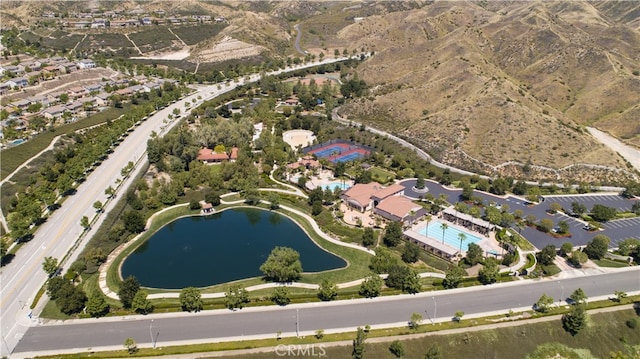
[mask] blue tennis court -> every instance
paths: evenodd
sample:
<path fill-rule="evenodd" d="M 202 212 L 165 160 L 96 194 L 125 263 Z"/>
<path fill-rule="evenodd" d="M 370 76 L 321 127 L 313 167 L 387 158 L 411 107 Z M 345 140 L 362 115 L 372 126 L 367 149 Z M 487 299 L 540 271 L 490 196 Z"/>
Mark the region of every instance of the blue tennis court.
<path fill-rule="evenodd" d="M 335 163 L 340 162 L 346 162 L 365 157 L 366 156 L 362 153 L 358 152 L 354 152 L 341 156 L 340 156 L 332 160 L 331 162 Z"/>
<path fill-rule="evenodd" d="M 477 243 L 481 241 L 480 237 L 474 235 L 450 226 L 444 230 L 444 243 L 445 243 L 454 248 L 460 248 L 460 241 L 459 234 L 464 233 L 466 237 L 462 244 L 463 251 L 471 243 Z M 441 227 L 441 222 L 436 221 L 432 221 L 429 225 L 419 229 L 417 233 L 442 242 L 443 238 L 443 230 Z"/>
<path fill-rule="evenodd" d="M 325 147 L 316 151 L 310 151 L 310 153 L 314 154 L 318 157 L 321 158 L 325 158 L 330 156 L 335 153 L 339 153 L 343 152 L 348 149 L 345 148 L 345 147 L 337 145 L 333 145 L 335 146 Z"/>

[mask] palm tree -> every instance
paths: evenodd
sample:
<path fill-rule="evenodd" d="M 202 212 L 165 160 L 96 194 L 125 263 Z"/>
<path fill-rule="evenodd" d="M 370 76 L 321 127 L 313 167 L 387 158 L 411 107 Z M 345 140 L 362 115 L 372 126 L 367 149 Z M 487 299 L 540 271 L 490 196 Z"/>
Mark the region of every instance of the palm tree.
<path fill-rule="evenodd" d="M 440 227 L 442 230 L 443 234 L 442 239 L 442 243 L 444 243 L 444 240 L 445 232 L 448 228 L 449 227 L 448 224 L 444 223 L 443 222 L 440 226 Z"/>
<path fill-rule="evenodd" d="M 425 217 L 425 218 L 427 222 L 426 232 L 426 236 L 428 237 L 428 233 L 429 223 L 431 221 L 432 217 L 430 214 L 427 214 Z"/>
<path fill-rule="evenodd" d="M 464 241 L 465 241 L 467 237 L 465 233 L 460 233 L 459 232 L 458 237 L 460 241 L 460 246 L 459 250 L 461 254 L 462 251 L 462 245 Z"/>
<path fill-rule="evenodd" d="M 417 211 L 411 210 L 409 214 L 410 216 L 410 226 L 413 226 L 415 220 L 415 216 L 416 212 Z"/>

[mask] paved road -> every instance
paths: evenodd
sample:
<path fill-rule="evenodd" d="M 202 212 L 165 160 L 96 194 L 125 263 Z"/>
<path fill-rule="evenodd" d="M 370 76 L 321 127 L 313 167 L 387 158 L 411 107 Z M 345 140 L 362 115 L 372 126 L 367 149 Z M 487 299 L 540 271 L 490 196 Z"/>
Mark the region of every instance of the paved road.
<path fill-rule="evenodd" d="M 299 27 L 299 24 L 294 25 L 294 27 L 296 31 L 296 35 L 295 42 L 294 44 L 297 52 L 303 55 L 306 55 L 306 53 L 300 46 L 300 42 L 302 34 L 302 33 Z"/>
<path fill-rule="evenodd" d="M 135 316 L 124 318 L 103 318 L 96 320 L 74 320 L 66 324 L 31 327 L 16 348 L 16 353 L 49 350 L 59 351 L 75 348 L 81 349 L 115 346 L 122 348 L 125 339 L 130 337 L 140 344 L 151 343 L 151 333 L 158 336 L 158 347 L 181 342 L 209 342 L 260 336 L 273 337 L 280 331 L 284 336 L 296 334 L 296 320 L 301 335 L 310 335 L 317 329 L 331 330 L 368 325 L 379 327 L 392 326 L 407 322 L 414 312 L 422 313 L 426 321 L 433 317 L 440 321 L 449 321 L 457 310 L 464 310 L 466 318 L 475 314 L 516 309 L 527 310 L 545 292 L 557 301 L 561 298 L 567 298 L 576 288 L 582 288 L 590 298 L 612 295 L 616 290 L 634 292 L 640 290 L 640 272 L 636 267 L 629 271 L 559 280 L 519 281 L 482 287 L 475 287 L 419 294 L 326 303 L 315 303 L 283 307 L 249 308 L 235 312 L 220 310 L 196 313 L 175 313 L 166 315 Z"/>
<path fill-rule="evenodd" d="M 1 269 L 0 278 L 1 285 L 0 294 L 0 354 L 10 352 L 16 345 L 29 326 L 34 324 L 36 319 L 31 319 L 29 307 L 38 291 L 47 278 L 40 266 L 45 257 L 63 258 L 69 250 L 75 246 L 82 229 L 79 223 L 83 215 L 91 218 L 96 214 L 92 204 L 97 200 L 106 202 L 104 191 L 108 186 L 116 187 L 116 181 L 120 176 L 120 171 L 130 161 L 135 162 L 145 155 L 146 143 L 152 132 L 163 133 L 179 121 L 166 122 L 169 114 L 177 107 L 184 114 L 184 102 L 197 101 L 189 108 L 195 108 L 205 101 L 231 90 L 244 82 L 244 78 L 236 82 L 231 82 L 229 86 L 222 84 L 219 90 L 216 85 L 197 86 L 196 92 L 159 111 L 135 129 L 115 150 L 103 164 L 89 175 L 86 181 L 79 186 L 76 194 L 67 198 L 60 209 L 54 212 L 35 234 L 33 239 L 24 245 L 10 263 Z M 322 64 L 343 61 L 346 57 L 305 64 L 274 72 L 279 73 Z M 77 246 L 78 250 L 70 257 L 68 264 L 72 263 L 91 235 L 87 235 Z M 95 232 L 106 215 L 101 215 L 93 226 Z M 257 81 L 259 74 L 251 75 L 248 81 Z M 105 208 L 105 213 L 111 210 L 115 203 L 110 203 Z M 124 183 L 121 193 L 125 191 L 130 181 Z"/>

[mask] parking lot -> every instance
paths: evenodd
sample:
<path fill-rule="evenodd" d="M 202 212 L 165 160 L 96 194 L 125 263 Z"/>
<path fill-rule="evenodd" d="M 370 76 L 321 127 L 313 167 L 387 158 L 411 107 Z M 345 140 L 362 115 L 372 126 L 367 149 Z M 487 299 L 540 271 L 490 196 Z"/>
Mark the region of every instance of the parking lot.
<path fill-rule="evenodd" d="M 623 197 L 617 194 L 586 194 L 584 195 L 565 195 L 543 196 L 547 205 L 554 202 L 560 203 L 565 209 L 570 210 L 573 202 L 583 203 L 589 211 L 595 204 L 600 204 L 609 207 L 615 208 L 619 211 L 630 211 L 634 201 Z"/>
<path fill-rule="evenodd" d="M 589 212 L 595 203 L 615 208 L 619 211 L 629 211 L 634 202 L 615 193 L 603 194 L 563 195 L 545 196 L 542 204 L 530 205 L 522 198 L 511 196 L 501 197 L 475 190 L 474 195 L 483 198 L 485 205 L 492 203 L 502 206 L 507 204 L 511 213 L 517 209 L 523 210 L 524 215 L 534 215 L 537 220 L 551 218 L 556 226 L 559 221 L 566 221 L 569 225 L 571 236 L 567 237 L 556 238 L 550 234 L 541 232 L 534 228 L 528 227 L 522 230 L 522 234 L 536 247 L 540 249 L 547 245 L 552 244 L 558 247 L 565 242 L 570 242 L 575 246 L 585 246 L 596 235 L 600 234 L 608 236 L 611 240 L 610 247 L 618 247 L 618 243 L 627 238 L 640 238 L 640 217 L 610 221 L 602 224 L 602 230 L 590 231 L 584 229 L 585 222 L 577 218 L 571 217 L 563 213 L 551 213 L 547 211 L 552 203 L 557 202 L 566 210 L 571 210 L 571 202 L 583 203 Z M 443 194 L 450 203 L 455 203 L 459 201 L 460 189 L 449 189 L 433 181 L 427 180 L 426 185 L 430 194 L 436 198 Z M 417 198 L 426 194 L 414 191 L 415 180 L 407 180 L 400 182 L 405 188 L 405 195 L 413 198 Z"/>

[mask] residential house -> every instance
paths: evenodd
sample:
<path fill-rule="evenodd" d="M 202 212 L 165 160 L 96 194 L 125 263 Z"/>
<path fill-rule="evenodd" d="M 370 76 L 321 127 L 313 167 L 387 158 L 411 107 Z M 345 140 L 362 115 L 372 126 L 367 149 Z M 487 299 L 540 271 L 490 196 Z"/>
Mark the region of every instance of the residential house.
<path fill-rule="evenodd" d="M 96 105 L 101 106 L 105 106 L 109 105 L 109 100 L 110 94 L 109 94 L 105 92 L 101 92 L 94 96 L 94 98 Z"/>
<path fill-rule="evenodd" d="M 22 99 L 15 102 L 11 103 L 11 105 L 16 107 L 22 111 L 23 111 L 27 109 L 31 103 L 30 101 L 25 99 Z"/>
<path fill-rule="evenodd" d="M 46 74 L 51 74 L 55 76 L 61 75 L 60 74 L 62 70 L 59 66 L 55 65 L 50 65 L 45 67 L 41 70 Z"/>
<path fill-rule="evenodd" d="M 152 25 L 152 19 L 148 17 L 143 17 L 141 20 L 142 24 L 145 25 Z"/>
<path fill-rule="evenodd" d="M 101 84 L 97 83 L 93 84 L 89 84 L 84 86 L 84 88 L 88 91 L 86 92 L 92 93 L 101 91 L 103 87 Z"/>
<path fill-rule="evenodd" d="M 367 184 L 357 184 L 350 188 L 341 195 L 346 204 L 362 212 L 366 211 L 377 206 L 381 201 L 389 197 L 403 194 L 404 188 L 402 185 L 394 184 L 388 187 L 384 187 L 376 182 L 372 182 Z"/>
<path fill-rule="evenodd" d="M 106 28 L 106 20 L 104 19 L 94 19 L 92 22 L 90 27 L 93 28 Z"/>
<path fill-rule="evenodd" d="M 65 57 L 57 56 L 58 57 L 53 57 L 48 59 L 46 62 L 50 65 L 55 65 L 63 63 L 68 61 Z"/>
<path fill-rule="evenodd" d="M 8 73 L 13 74 L 13 76 L 20 76 L 24 74 L 25 73 L 24 68 L 23 66 L 19 65 L 9 65 L 7 66 L 0 66 L 0 75 L 4 75 Z"/>
<path fill-rule="evenodd" d="M 3 95 L 7 93 L 10 89 L 9 85 L 5 83 L 0 83 L 0 95 Z"/>
<path fill-rule="evenodd" d="M 19 87 L 17 88 L 22 88 L 28 86 L 28 80 L 22 77 L 17 77 L 19 78 L 12 78 L 4 83 L 12 88 Z"/>
<path fill-rule="evenodd" d="M 74 99 L 86 96 L 89 92 L 83 87 L 80 86 L 76 87 L 69 88 L 66 93 L 70 96 L 69 97 Z"/>
<path fill-rule="evenodd" d="M 133 94 L 138 93 L 145 92 L 144 87 L 141 85 L 135 85 L 127 87 Z"/>
<path fill-rule="evenodd" d="M 83 103 L 80 101 L 75 101 L 73 102 L 65 105 L 66 109 L 70 111 L 71 113 L 76 114 L 82 110 L 83 108 Z"/>
<path fill-rule="evenodd" d="M 64 62 L 58 65 L 64 73 L 70 73 L 74 72 L 78 70 L 78 67 L 76 63 L 71 62 L 67 61 L 68 62 Z"/>
<path fill-rule="evenodd" d="M 48 96 L 44 95 L 39 95 L 35 96 L 27 97 L 27 100 L 31 102 L 32 103 L 39 103 L 41 104 L 43 108 L 45 108 L 51 105 L 52 101 Z"/>
<path fill-rule="evenodd" d="M 66 107 L 63 105 L 55 105 L 57 106 L 52 106 L 45 109 L 41 112 L 43 116 L 47 119 L 57 119 L 61 118 L 66 111 L 68 111 Z"/>
<path fill-rule="evenodd" d="M 153 90 L 161 88 L 161 83 L 157 82 L 147 82 L 142 85 L 144 92 L 150 92 Z"/>
<path fill-rule="evenodd" d="M 77 62 L 77 66 L 81 69 L 85 69 L 94 68 L 96 67 L 96 65 L 94 61 L 90 59 L 83 59 Z"/>
<path fill-rule="evenodd" d="M 219 153 L 215 152 L 212 150 L 207 148 L 203 148 L 200 150 L 196 159 L 205 163 L 217 163 L 230 160 L 235 161 L 238 155 L 238 147 L 233 147 L 231 151 L 230 155 L 225 152 Z"/>
<path fill-rule="evenodd" d="M 33 61 L 31 61 L 23 63 L 20 65 L 24 66 L 25 72 L 28 67 L 31 71 L 39 71 L 41 68 L 42 64 L 40 61 L 36 60 Z"/>
<path fill-rule="evenodd" d="M 128 88 L 122 88 L 124 89 L 120 89 L 116 91 L 115 90 L 115 94 L 117 94 L 121 96 L 130 96 L 134 93 Z"/>

